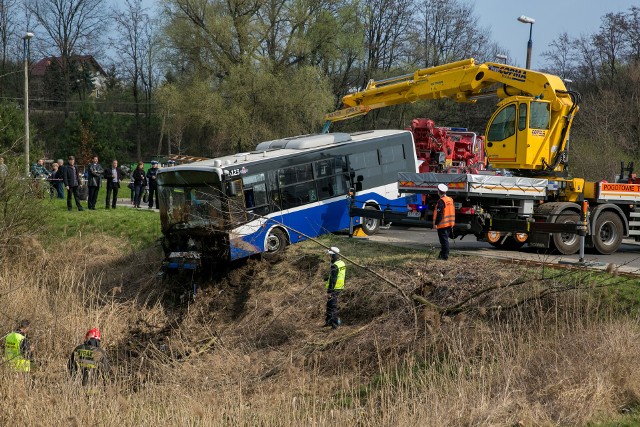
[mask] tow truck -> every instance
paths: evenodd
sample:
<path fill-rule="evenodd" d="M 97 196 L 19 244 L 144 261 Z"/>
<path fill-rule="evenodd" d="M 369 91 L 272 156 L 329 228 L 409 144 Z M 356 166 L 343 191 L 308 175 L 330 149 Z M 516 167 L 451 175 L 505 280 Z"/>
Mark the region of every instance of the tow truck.
<path fill-rule="evenodd" d="M 497 96 L 500 100 L 486 127 L 484 139 L 487 161 L 492 169 L 476 168 L 434 170 L 430 167 L 420 173 L 399 173 L 398 192 L 414 194 L 418 215 L 428 226 L 437 196 L 437 184 L 446 183 L 456 206 L 456 235 L 461 237 L 471 234 L 497 247 L 515 249 L 525 245 L 541 248 L 555 247 L 561 254 L 574 254 L 580 249 L 580 235 L 584 236 L 584 244 L 602 254 L 613 254 L 626 236 L 640 241 L 640 184 L 633 173 L 633 165 L 621 166 L 621 172 L 612 184 L 606 181 L 588 182 L 583 178 L 570 176 L 568 172 L 568 140 L 575 115 L 579 110 L 580 94 L 567 89 L 558 76 L 498 63 L 476 63 L 474 58 L 418 70 L 413 73 L 378 81 L 371 80 L 363 91 L 343 96 L 343 109 L 325 115 L 325 131 L 334 122 L 363 115 L 375 109 L 411 102 L 448 98 L 460 103 L 474 103 L 480 98 Z M 399 217 L 397 213 L 386 211 L 372 212 L 352 207 L 351 216 L 374 217 L 382 220 Z M 448 152 L 446 146 L 443 151 L 446 163 Z M 415 208 L 410 215 L 417 215 Z"/>

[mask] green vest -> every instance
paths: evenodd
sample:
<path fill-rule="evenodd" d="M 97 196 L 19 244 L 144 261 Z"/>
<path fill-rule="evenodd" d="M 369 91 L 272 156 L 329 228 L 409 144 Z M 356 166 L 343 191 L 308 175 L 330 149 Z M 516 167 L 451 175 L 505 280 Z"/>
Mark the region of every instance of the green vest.
<path fill-rule="evenodd" d="M 97 369 L 97 364 L 95 358 L 93 347 L 88 345 L 81 345 L 74 350 L 74 359 L 76 364 L 78 368 L 91 369 Z"/>
<path fill-rule="evenodd" d="M 22 372 L 30 372 L 30 361 L 24 358 L 21 352 L 20 346 L 25 337 L 25 336 L 17 332 L 12 332 L 5 337 L 5 346 L 4 359 L 15 371 Z"/>
<path fill-rule="evenodd" d="M 342 290 L 344 287 L 346 271 L 346 265 L 343 260 L 338 260 L 333 263 L 338 267 L 338 273 L 335 285 L 333 290 Z M 329 289 L 329 284 L 332 277 L 328 277 L 326 284 L 326 288 Z"/>

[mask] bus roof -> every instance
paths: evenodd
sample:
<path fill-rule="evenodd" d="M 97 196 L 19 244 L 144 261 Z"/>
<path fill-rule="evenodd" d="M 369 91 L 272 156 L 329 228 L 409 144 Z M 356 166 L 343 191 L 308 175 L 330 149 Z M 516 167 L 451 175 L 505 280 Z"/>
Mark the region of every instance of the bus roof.
<path fill-rule="evenodd" d="M 333 133 L 304 135 L 259 143 L 255 151 L 239 153 L 163 169 L 158 173 L 186 170 L 217 171 L 220 175 L 223 169 L 236 168 L 246 164 L 298 154 L 302 152 L 313 151 L 327 147 L 353 143 L 408 132 L 403 130 L 375 130 L 351 133 Z"/>

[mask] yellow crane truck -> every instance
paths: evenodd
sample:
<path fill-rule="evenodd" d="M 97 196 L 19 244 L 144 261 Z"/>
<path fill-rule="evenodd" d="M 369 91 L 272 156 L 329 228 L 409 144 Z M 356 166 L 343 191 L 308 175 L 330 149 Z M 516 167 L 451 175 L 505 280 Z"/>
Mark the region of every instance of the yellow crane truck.
<path fill-rule="evenodd" d="M 582 178 L 568 176 L 567 146 L 573 120 L 579 109 L 580 94 L 567 90 L 562 80 L 557 76 L 498 63 L 476 64 L 474 58 L 420 70 L 414 73 L 378 81 L 370 81 L 364 90 L 344 96 L 343 109 L 327 114 L 325 129 L 333 122 L 365 114 L 374 109 L 410 102 L 448 98 L 458 102 L 473 102 L 482 97 L 497 96 L 500 100 L 486 127 L 485 142 L 486 157 L 493 169 L 475 174 L 437 173 L 399 173 L 398 192 L 416 194 L 414 208 L 407 214 L 429 222 L 430 211 L 437 198 L 437 184 L 446 183 L 456 206 L 456 235 L 461 236 L 471 234 L 498 247 L 514 249 L 526 244 L 541 248 L 555 247 L 562 254 L 574 254 L 581 248 L 579 234 L 586 234 L 585 245 L 605 255 L 616 251 L 625 237 L 640 239 L 640 187 L 631 177 L 631 168 L 623 168 L 615 183 L 586 181 Z M 385 214 L 382 210 L 377 218 L 384 220 Z M 352 215 L 368 214 L 355 210 Z"/>

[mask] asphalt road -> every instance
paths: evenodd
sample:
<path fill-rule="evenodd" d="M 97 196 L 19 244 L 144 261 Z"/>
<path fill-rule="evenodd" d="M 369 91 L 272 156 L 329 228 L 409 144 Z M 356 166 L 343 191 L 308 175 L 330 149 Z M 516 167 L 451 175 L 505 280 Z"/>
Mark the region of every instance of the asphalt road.
<path fill-rule="evenodd" d="M 529 261 L 540 261 L 552 263 L 577 263 L 580 255 L 562 255 L 549 249 L 542 250 L 525 246 L 518 251 L 511 251 L 499 250 L 484 242 L 478 242 L 473 235 L 468 235 L 463 239 L 450 240 L 450 248 L 452 253 L 489 257 L 499 259 L 515 259 Z M 415 248 L 435 248 L 439 251 L 439 244 L 436 232 L 430 229 L 418 227 L 409 227 L 392 225 L 389 229 L 381 229 L 377 235 L 366 237 L 372 241 Z M 610 255 L 603 255 L 597 254 L 587 249 L 585 256 L 586 263 L 593 267 L 605 269 L 611 262 L 622 272 L 640 275 L 640 244 L 628 242 L 623 244 L 617 253 Z"/>

